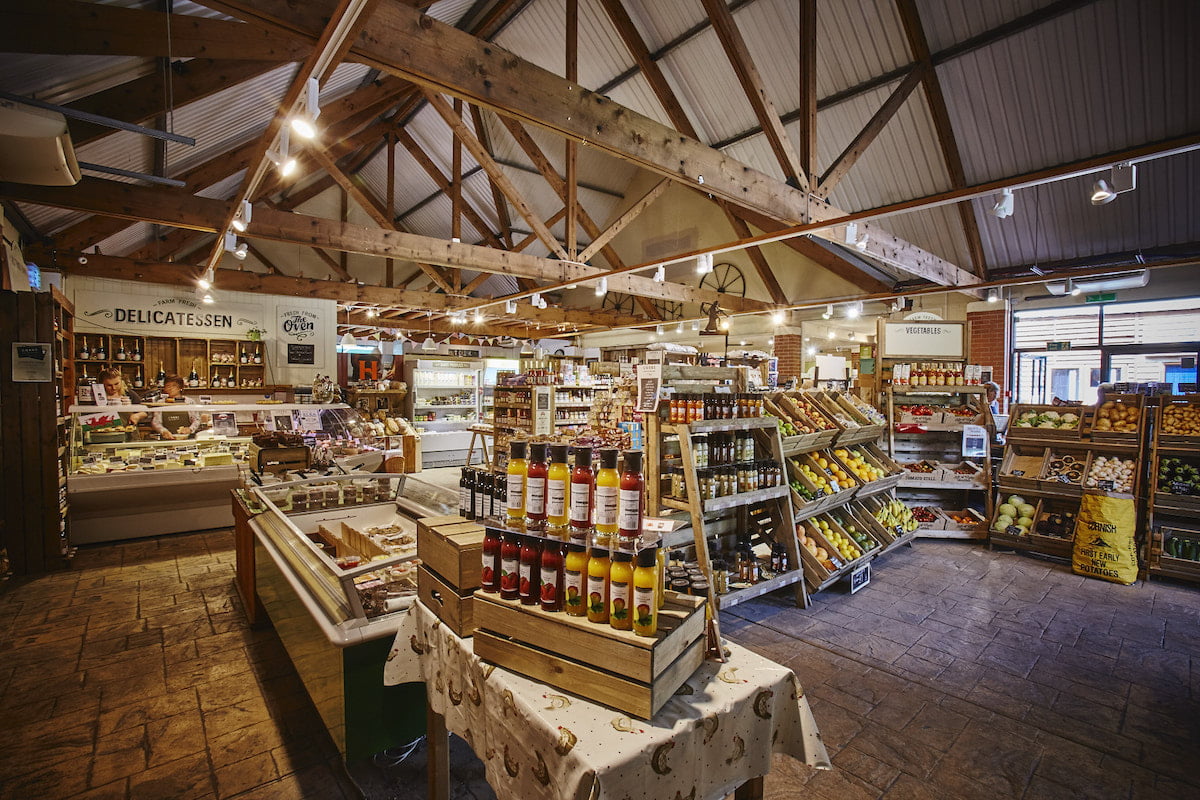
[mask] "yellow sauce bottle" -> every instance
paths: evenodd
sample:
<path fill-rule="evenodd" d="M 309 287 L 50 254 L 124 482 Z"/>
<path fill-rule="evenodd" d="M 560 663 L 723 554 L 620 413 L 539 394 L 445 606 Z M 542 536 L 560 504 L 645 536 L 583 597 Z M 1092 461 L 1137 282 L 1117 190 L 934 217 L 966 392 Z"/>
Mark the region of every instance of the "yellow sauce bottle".
<path fill-rule="evenodd" d="M 609 625 L 618 630 L 631 630 L 633 621 L 633 583 L 634 571 L 632 565 L 632 553 L 617 550 L 613 554 L 610 569 L 609 589 L 610 597 Z"/>
<path fill-rule="evenodd" d="M 659 590 L 659 547 L 647 547 L 638 553 L 636 567 L 633 571 L 633 608 L 632 629 L 635 634 L 643 636 L 654 636 L 657 630 L 658 610 L 662 596 Z"/>
<path fill-rule="evenodd" d="M 593 508 L 593 519 L 595 531 L 595 545 L 608 547 L 618 532 L 618 505 L 620 477 L 617 467 L 618 449 L 602 449 L 600 453 L 601 465 L 596 475 Z"/>
<path fill-rule="evenodd" d="M 587 569 L 587 617 L 590 623 L 606 623 L 609 619 L 609 580 L 610 562 L 607 549 L 597 547 L 592 549 Z"/>
<path fill-rule="evenodd" d="M 587 588 L 586 584 L 589 562 L 586 547 L 582 544 L 572 542 L 567 545 L 567 552 L 564 564 L 564 610 L 568 615 L 577 616 L 583 616 L 588 613 L 587 600 Z"/>
<path fill-rule="evenodd" d="M 550 445 L 551 460 L 547 476 L 547 494 L 546 509 L 548 530 L 553 535 L 561 535 L 566 528 L 569 520 L 569 512 L 567 500 L 567 494 L 570 481 L 570 470 L 567 463 L 568 453 L 568 445 Z"/>
<path fill-rule="evenodd" d="M 524 530 L 525 494 L 525 482 L 527 470 L 526 453 L 527 442 L 523 441 L 511 441 L 509 447 L 510 451 L 507 471 L 506 523 L 510 529 L 519 530 Z"/>

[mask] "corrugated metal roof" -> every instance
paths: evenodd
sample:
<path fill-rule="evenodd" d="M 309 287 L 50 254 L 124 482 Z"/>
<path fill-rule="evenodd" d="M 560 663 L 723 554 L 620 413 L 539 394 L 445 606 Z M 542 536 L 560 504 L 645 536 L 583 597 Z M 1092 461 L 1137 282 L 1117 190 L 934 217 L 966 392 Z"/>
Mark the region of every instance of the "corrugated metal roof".
<path fill-rule="evenodd" d="M 985 32 L 1005 23 L 1049 5 L 1053 0 L 974 0 L 965 3 L 960 0 L 915 0 L 931 52 L 937 52 L 957 43 Z"/>
<path fill-rule="evenodd" d="M 17 54 L 0 54 L 0 86 L 6 91 L 60 105 L 68 104 L 81 98 L 153 72 L 155 68 L 153 59 L 116 56 Z"/>

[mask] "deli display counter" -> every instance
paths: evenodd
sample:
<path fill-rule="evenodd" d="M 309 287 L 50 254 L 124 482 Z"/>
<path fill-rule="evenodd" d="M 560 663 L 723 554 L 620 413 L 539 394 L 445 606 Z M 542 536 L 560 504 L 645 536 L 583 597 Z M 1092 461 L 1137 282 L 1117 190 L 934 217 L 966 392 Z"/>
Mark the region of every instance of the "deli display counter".
<path fill-rule="evenodd" d="M 252 552 L 245 555 L 239 543 L 239 574 L 251 569 L 257 600 L 279 635 L 336 745 L 347 760 L 357 759 L 412 740 L 423 732 L 425 716 L 423 685 L 384 686 L 383 675 L 393 640 L 403 624 L 410 624 L 408 610 L 416 598 L 416 519 L 455 513 L 458 494 L 408 475 L 348 475 L 329 478 L 318 478 L 256 487 L 242 496 L 250 513 L 238 536 L 251 538 Z M 255 599 L 246 597 L 248 610 Z"/>

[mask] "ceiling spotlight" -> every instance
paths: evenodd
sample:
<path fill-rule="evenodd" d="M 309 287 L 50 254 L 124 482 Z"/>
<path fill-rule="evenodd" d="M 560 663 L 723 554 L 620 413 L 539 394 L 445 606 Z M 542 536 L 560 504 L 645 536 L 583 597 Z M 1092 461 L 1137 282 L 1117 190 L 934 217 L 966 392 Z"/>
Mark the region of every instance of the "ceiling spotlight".
<path fill-rule="evenodd" d="M 699 320 L 694 320 L 691 325 L 691 330 L 695 332 L 699 331 L 701 326 Z"/>
<path fill-rule="evenodd" d="M 1003 188 L 1000 200 L 996 202 L 990 212 L 993 216 L 999 219 L 1003 219 L 1012 216 L 1014 209 L 1014 197 L 1012 189 L 1008 188 Z"/>
<path fill-rule="evenodd" d="M 857 234 L 858 226 L 856 222 L 851 222 L 846 225 L 844 241 L 846 245 L 855 245 L 857 241 Z"/>
<path fill-rule="evenodd" d="M 1108 180 L 1099 179 L 1094 182 L 1090 200 L 1093 205 L 1102 205 L 1112 202 L 1118 194 L 1130 191 L 1136 188 L 1136 166 L 1131 164 L 1118 164 L 1111 168 Z"/>
<path fill-rule="evenodd" d="M 816 348 L 813 346 L 809 346 L 807 349 L 807 354 L 811 356 L 816 354 Z"/>
<path fill-rule="evenodd" d="M 856 319 L 860 317 L 863 310 L 863 305 L 861 301 L 849 304 L 846 309 L 845 315 L 847 319 Z"/>
<path fill-rule="evenodd" d="M 767 344 L 769 346 L 773 346 L 775 341 L 773 337 L 769 338 L 768 337 Z"/>
<path fill-rule="evenodd" d="M 540 308 L 542 301 L 542 295 L 539 293 L 534 293 L 531 297 L 531 304 L 536 307 Z"/>
<path fill-rule="evenodd" d="M 232 225 L 235 230 L 239 232 L 244 232 L 247 228 L 252 217 L 252 206 L 248 200 L 242 200 L 237 214 L 233 220 Z"/>
<path fill-rule="evenodd" d="M 658 324 L 655 329 L 655 334 L 661 336 L 664 332 L 664 327 L 662 324 Z"/>
<path fill-rule="evenodd" d="M 212 286 L 215 278 L 214 277 L 213 269 L 211 267 L 205 270 L 205 271 L 197 282 L 199 287 L 204 290 L 209 290 Z"/>
<path fill-rule="evenodd" d="M 868 249 L 869 235 L 864 233 L 855 243 L 855 247 L 859 252 L 864 252 Z"/>
<path fill-rule="evenodd" d="M 680 334 L 684 333 L 684 324 L 681 320 L 676 327 L 676 333 Z"/>
<path fill-rule="evenodd" d="M 483 324 L 485 320 L 484 316 L 481 311 L 476 311 L 474 315 L 474 323 L 477 325 Z"/>
<path fill-rule="evenodd" d="M 848 340 L 853 341 L 856 339 L 856 334 L 854 331 L 850 331 L 847 336 Z"/>
<path fill-rule="evenodd" d="M 288 177 L 294 173 L 297 167 L 296 158 L 289 156 L 289 128 L 285 127 L 281 130 L 279 138 L 279 145 L 277 150 L 268 151 L 267 156 L 278 169 L 283 177 Z"/>
<path fill-rule="evenodd" d="M 731 326 L 731 320 L 727 317 L 723 317 L 720 322 L 720 326 L 722 330 L 729 330 Z"/>
<path fill-rule="evenodd" d="M 317 132 L 316 121 L 320 114 L 319 95 L 319 82 L 315 77 L 311 77 L 307 80 L 303 110 L 291 119 L 290 124 L 293 131 L 302 138 L 309 139 L 315 138 Z"/>
<path fill-rule="evenodd" d="M 515 300 L 509 300 L 505 302 L 505 310 L 507 314 L 515 314 L 517 310 L 517 304 Z"/>
<path fill-rule="evenodd" d="M 831 319 L 833 315 L 833 307 L 832 303 L 827 304 L 826 311 L 822 314 L 822 318 L 826 320 Z"/>
<path fill-rule="evenodd" d="M 201 301 L 205 304 L 212 304 L 214 301 L 213 297 L 210 293 L 206 292 Z"/>
<path fill-rule="evenodd" d="M 376 317 L 378 313 L 376 309 L 372 307 L 367 309 L 366 314 L 367 318 L 372 318 Z"/>
<path fill-rule="evenodd" d="M 607 277 L 602 277 L 597 284 L 595 290 L 595 296 L 602 297 L 608 293 L 608 284 Z"/>
<path fill-rule="evenodd" d="M 665 265 L 660 264 L 657 268 L 654 274 L 653 278 L 654 282 L 661 283 L 665 281 Z"/>
<path fill-rule="evenodd" d="M 1066 293 L 1072 296 L 1077 296 L 1081 294 L 1082 290 L 1074 281 L 1073 279 L 1068 278 L 1066 284 Z"/>
<path fill-rule="evenodd" d="M 774 325 L 778 325 L 782 324 L 785 318 L 785 312 L 781 310 L 777 310 L 771 313 L 771 319 Z"/>
<path fill-rule="evenodd" d="M 451 323 L 457 325 L 461 325 L 466 323 L 466 311 L 457 311 L 451 313 L 450 318 Z"/>
<path fill-rule="evenodd" d="M 836 337 L 835 331 L 833 329 L 829 329 L 828 333 L 827 334 L 827 338 L 831 340 L 835 339 Z"/>
<path fill-rule="evenodd" d="M 987 296 L 987 302 L 992 303 L 997 303 L 1000 299 L 1000 292 L 996 289 L 989 289 Z"/>
<path fill-rule="evenodd" d="M 697 274 L 704 275 L 711 273 L 714 267 L 714 261 L 713 254 L 709 253 L 701 253 L 696 260 L 696 270 Z"/>
<path fill-rule="evenodd" d="M 225 251 L 231 253 L 235 251 L 238 244 L 236 234 L 232 231 L 228 231 L 224 234 L 223 243 L 223 247 Z"/>
<path fill-rule="evenodd" d="M 237 245 L 232 254 L 239 260 L 245 260 L 248 252 L 248 245 L 246 242 L 242 242 Z"/>

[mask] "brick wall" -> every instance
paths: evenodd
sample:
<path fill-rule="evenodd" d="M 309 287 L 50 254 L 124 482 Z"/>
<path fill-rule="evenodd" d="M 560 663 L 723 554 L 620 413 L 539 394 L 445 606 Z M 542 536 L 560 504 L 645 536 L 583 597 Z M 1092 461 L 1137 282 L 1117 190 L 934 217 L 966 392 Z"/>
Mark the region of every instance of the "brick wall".
<path fill-rule="evenodd" d="M 970 324 L 970 340 L 969 345 L 970 363 L 993 366 L 993 380 L 1001 386 L 1001 412 L 1006 410 L 1008 403 L 1008 394 L 1011 389 L 1009 381 L 1008 370 L 1010 365 L 1011 345 L 1007 320 L 1008 313 L 1004 306 L 984 311 L 968 311 L 967 318 Z"/>
<path fill-rule="evenodd" d="M 778 370 L 779 380 L 781 384 L 793 377 L 799 378 L 802 373 L 802 336 L 797 334 L 783 334 L 774 336 L 773 352 L 778 359 Z"/>

